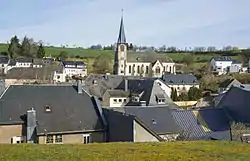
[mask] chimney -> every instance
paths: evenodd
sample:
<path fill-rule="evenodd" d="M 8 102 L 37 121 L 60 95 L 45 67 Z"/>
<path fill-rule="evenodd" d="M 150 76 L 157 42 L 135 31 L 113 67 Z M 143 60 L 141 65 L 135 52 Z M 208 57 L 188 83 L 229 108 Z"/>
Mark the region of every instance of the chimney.
<path fill-rule="evenodd" d="M 124 79 L 125 83 L 125 85 L 124 90 L 127 91 L 128 91 L 128 81 L 125 77 L 125 81 Z"/>
<path fill-rule="evenodd" d="M 36 120 L 37 122 L 36 117 L 36 112 L 32 107 L 32 109 L 27 111 L 27 143 L 35 143 L 36 137 L 36 125 L 37 127 Z"/>
<path fill-rule="evenodd" d="M 77 88 L 78 94 L 82 94 L 83 92 L 81 82 L 81 80 L 77 80 Z"/>

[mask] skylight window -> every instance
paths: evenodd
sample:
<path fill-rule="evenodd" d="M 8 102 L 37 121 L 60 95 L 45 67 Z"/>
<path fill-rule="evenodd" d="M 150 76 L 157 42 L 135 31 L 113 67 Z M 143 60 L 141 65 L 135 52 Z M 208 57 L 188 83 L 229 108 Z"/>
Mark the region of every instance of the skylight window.
<path fill-rule="evenodd" d="M 46 105 L 45 108 L 45 112 L 51 112 L 51 107 L 48 105 Z"/>
<path fill-rule="evenodd" d="M 152 119 L 152 124 L 156 125 L 157 123 L 155 119 Z"/>

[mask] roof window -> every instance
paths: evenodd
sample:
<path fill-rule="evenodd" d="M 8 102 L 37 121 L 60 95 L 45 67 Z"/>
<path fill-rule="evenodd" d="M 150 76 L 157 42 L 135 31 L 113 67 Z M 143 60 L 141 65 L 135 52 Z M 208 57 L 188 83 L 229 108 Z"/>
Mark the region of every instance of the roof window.
<path fill-rule="evenodd" d="M 51 107 L 48 105 L 47 105 L 43 108 L 45 108 L 45 112 L 51 112 Z"/>

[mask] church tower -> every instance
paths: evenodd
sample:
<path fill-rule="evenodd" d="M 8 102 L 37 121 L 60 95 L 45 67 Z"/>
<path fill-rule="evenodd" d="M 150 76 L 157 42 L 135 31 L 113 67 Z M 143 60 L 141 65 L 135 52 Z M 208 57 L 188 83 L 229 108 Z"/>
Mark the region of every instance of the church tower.
<path fill-rule="evenodd" d="M 118 40 L 116 46 L 115 58 L 114 63 L 114 74 L 117 75 L 126 75 L 126 70 L 127 54 L 128 45 L 126 41 L 125 31 L 124 26 L 123 19 L 123 15 L 121 18 L 119 33 Z"/>

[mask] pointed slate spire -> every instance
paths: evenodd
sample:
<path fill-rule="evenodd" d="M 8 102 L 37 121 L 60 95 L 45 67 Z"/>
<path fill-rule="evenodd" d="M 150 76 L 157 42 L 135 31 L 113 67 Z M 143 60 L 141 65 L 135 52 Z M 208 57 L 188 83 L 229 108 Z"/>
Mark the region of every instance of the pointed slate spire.
<path fill-rule="evenodd" d="M 123 21 L 123 11 L 122 9 L 122 14 L 120 26 L 119 35 L 117 43 L 121 44 L 122 43 L 126 43 L 126 39 L 124 26 Z"/>

